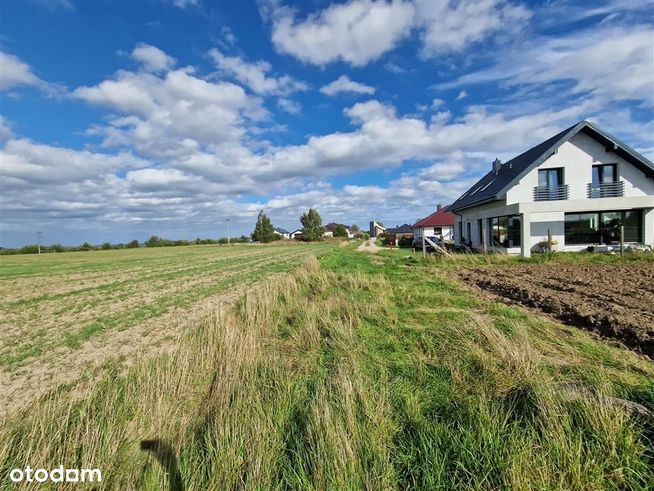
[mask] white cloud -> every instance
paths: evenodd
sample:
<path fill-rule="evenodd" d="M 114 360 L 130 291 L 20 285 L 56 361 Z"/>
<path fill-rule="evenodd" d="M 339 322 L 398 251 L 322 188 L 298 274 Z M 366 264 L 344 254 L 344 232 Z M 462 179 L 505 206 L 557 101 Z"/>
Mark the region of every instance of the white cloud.
<path fill-rule="evenodd" d="M 456 99 L 458 101 L 463 99 L 467 97 L 468 95 L 468 94 L 465 90 L 461 90 L 457 96 Z"/>
<path fill-rule="evenodd" d="M 453 81 L 436 85 L 440 89 L 486 83 L 501 83 L 504 87 L 531 86 L 540 92 L 545 84 L 557 82 L 573 82 L 572 94 L 586 93 L 604 98 L 608 101 L 631 99 L 640 100 L 651 106 L 653 101 L 654 83 L 652 76 L 654 72 L 654 35 L 651 25 L 634 25 L 629 27 L 610 27 L 594 28 L 557 37 L 534 37 L 510 50 L 499 55 L 493 67 L 464 75 Z"/>
<path fill-rule="evenodd" d="M 294 114 L 295 115 L 300 113 L 302 108 L 298 102 L 288 99 L 284 98 L 280 98 L 278 101 L 278 105 L 281 109 L 290 114 Z"/>
<path fill-rule="evenodd" d="M 188 7 L 194 7 L 199 5 L 201 1 L 197 0 L 172 0 L 173 5 L 177 7 L 182 9 L 186 9 Z"/>
<path fill-rule="evenodd" d="M 292 55 L 305 62 L 322 65 L 335 61 L 343 61 L 356 66 L 362 66 L 378 58 L 384 53 L 392 49 L 409 34 L 413 22 L 414 6 L 408 2 L 396 0 L 389 2 L 374 2 L 370 0 L 363 0 L 331 5 L 318 13 L 309 15 L 305 20 L 296 20 L 294 11 L 288 8 L 281 8 L 275 5 L 271 8 L 272 26 L 272 41 L 278 51 Z"/>
<path fill-rule="evenodd" d="M 33 185 L 43 183 L 81 181 L 101 175 L 127 169 L 145 167 L 147 162 L 136 157 L 129 153 L 123 153 L 116 155 L 99 154 L 84 150 L 80 151 L 61 147 L 39 144 L 23 139 L 15 139 L 7 142 L 5 146 L 0 153 L 1 159 L 0 172 L 5 179 L 19 180 Z"/>
<path fill-rule="evenodd" d="M 0 141 L 5 141 L 10 139 L 15 135 L 8 121 L 4 116 L 0 115 Z"/>
<path fill-rule="evenodd" d="M 334 4 L 303 19 L 297 19 L 295 11 L 288 7 L 281 7 L 275 2 L 262 3 L 262 15 L 272 20 L 272 41 L 279 52 L 289 54 L 305 62 L 320 65 L 341 61 L 357 66 L 364 66 L 397 47 L 400 42 L 408 38 L 413 30 L 418 30 L 421 43 L 421 54 L 426 57 L 462 51 L 470 45 L 494 35 L 514 34 L 527 24 L 532 14 L 526 7 L 503 0 L 444 0 L 440 1 L 426 0 L 409 1 L 405 0 L 382 1 L 362 0 L 352 0 L 343 4 Z M 385 68 L 394 73 L 402 73 L 406 70 L 388 61 Z"/>
<path fill-rule="evenodd" d="M 103 81 L 94 86 L 76 88 L 71 95 L 90 103 L 106 107 L 123 114 L 110 118 L 108 125 L 92 127 L 89 134 L 103 136 L 103 146 L 129 146 L 148 156 L 177 157 L 196 152 L 203 146 L 237 145 L 246 134 L 248 123 L 261 120 L 268 116 L 259 98 L 249 96 L 240 86 L 227 82 L 209 82 L 194 75 L 189 68 L 169 71 L 162 75 L 144 72 L 119 71 L 114 78 Z"/>
<path fill-rule="evenodd" d="M 209 50 L 209 54 L 221 74 L 233 77 L 240 82 L 250 88 L 253 92 L 264 95 L 287 95 L 294 92 L 308 90 L 308 85 L 303 82 L 298 81 L 291 77 L 286 75 L 279 77 L 270 77 L 266 74 L 272 70 L 270 63 L 261 60 L 253 63 L 248 63 L 241 58 L 236 56 L 230 57 L 226 56 L 216 48 Z"/>
<path fill-rule="evenodd" d="M 149 71 L 156 72 L 169 70 L 175 64 L 176 60 L 158 48 L 154 46 L 142 43 L 139 43 L 134 49 L 131 54 L 131 57 L 142 64 L 144 68 Z"/>
<path fill-rule="evenodd" d="M 524 26 L 531 16 L 531 12 L 521 5 L 515 5 L 503 0 L 489 0 L 479 1 L 475 0 L 445 1 L 417 0 L 416 25 L 421 28 L 422 54 L 428 57 L 446 53 L 461 51 L 471 44 L 479 41 L 494 33 L 500 32 L 514 31 Z"/>
<path fill-rule="evenodd" d="M 320 92 L 329 96 L 333 96 L 341 92 L 348 92 L 360 94 L 374 94 L 375 88 L 364 84 L 352 81 L 347 75 L 341 75 L 338 79 L 320 88 Z"/>
<path fill-rule="evenodd" d="M 22 85 L 35 86 L 43 88 L 46 84 L 35 75 L 29 65 L 22 61 L 16 56 L 0 51 L 0 91 L 7 90 L 14 87 Z"/>

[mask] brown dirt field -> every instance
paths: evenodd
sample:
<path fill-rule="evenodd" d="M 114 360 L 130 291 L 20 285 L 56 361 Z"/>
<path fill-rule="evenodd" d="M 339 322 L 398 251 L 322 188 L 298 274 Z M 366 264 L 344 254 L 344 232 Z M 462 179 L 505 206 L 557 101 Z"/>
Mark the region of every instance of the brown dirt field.
<path fill-rule="evenodd" d="M 633 350 L 654 358 L 654 264 L 600 264 L 592 265 L 551 263 L 547 264 L 528 264 L 487 268 L 462 269 L 458 274 L 463 281 L 499 296 L 503 299 L 537 309 L 550 315 L 566 324 L 586 329 L 602 337 L 612 339 Z"/>

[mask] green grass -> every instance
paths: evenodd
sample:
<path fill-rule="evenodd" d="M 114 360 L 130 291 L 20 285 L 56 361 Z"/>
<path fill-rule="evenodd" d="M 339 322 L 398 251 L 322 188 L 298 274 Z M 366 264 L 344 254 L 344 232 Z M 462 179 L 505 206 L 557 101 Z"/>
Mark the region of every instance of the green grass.
<path fill-rule="evenodd" d="M 138 448 L 142 439 L 160 439 L 172 447 L 182 483 L 189 489 L 649 489 L 654 485 L 654 429 L 598 395 L 629 399 L 654 410 L 654 365 L 638 355 L 597 341 L 582 331 L 560 325 L 523 310 L 479 298 L 452 279 L 451 266 L 402 254 L 372 256 L 341 248 L 310 261 L 294 273 L 261 283 L 226 312 L 210 312 L 183 339 L 175 353 L 137 364 L 125 372 L 110 371 L 102 379 L 62 388 L 0 426 L 0 480 L 14 467 L 33 463 L 41 467 L 90 463 L 102 469 L 107 489 L 161 489 L 169 479 L 155 459 Z M 572 397 L 560 387 L 581 383 L 587 390 Z"/>

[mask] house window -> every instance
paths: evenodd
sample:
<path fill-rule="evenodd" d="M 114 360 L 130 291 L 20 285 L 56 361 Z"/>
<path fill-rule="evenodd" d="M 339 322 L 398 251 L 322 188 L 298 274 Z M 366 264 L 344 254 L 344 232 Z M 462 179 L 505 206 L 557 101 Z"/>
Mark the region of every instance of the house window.
<path fill-rule="evenodd" d="M 477 220 L 478 224 L 478 231 L 479 235 L 478 240 L 479 240 L 479 244 L 482 245 L 484 244 L 483 235 L 483 222 L 482 218 Z"/>
<path fill-rule="evenodd" d="M 543 188 L 557 188 L 563 184 L 563 168 L 556 168 L 552 169 L 543 169 L 538 171 L 538 187 Z"/>
<path fill-rule="evenodd" d="M 617 182 L 617 164 L 604 164 L 602 165 L 596 165 L 592 167 L 592 188 L 599 188 L 601 184 Z"/>
<path fill-rule="evenodd" d="M 458 230 L 459 240 L 462 245 L 464 243 L 463 230 L 463 223 L 464 222 L 460 221 L 458 223 Z"/>
<path fill-rule="evenodd" d="M 565 213 L 565 244 L 570 245 L 603 244 L 618 243 L 620 239 L 620 227 L 624 224 L 624 242 L 642 242 L 642 214 L 640 210 L 630 210 L 628 211 L 620 211 L 585 213 Z"/>
<path fill-rule="evenodd" d="M 472 239 L 472 226 L 470 221 L 468 221 L 467 224 L 467 240 L 471 245 Z"/>
<path fill-rule="evenodd" d="M 493 217 L 489 219 L 489 234 L 494 246 L 507 248 L 514 247 L 519 247 L 521 243 L 520 216 L 514 216 Z"/>

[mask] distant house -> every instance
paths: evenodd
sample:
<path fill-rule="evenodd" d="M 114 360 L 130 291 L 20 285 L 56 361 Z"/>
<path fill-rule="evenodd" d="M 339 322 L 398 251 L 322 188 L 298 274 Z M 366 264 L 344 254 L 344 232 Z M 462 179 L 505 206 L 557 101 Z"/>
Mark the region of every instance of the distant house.
<path fill-rule="evenodd" d="M 394 243 L 398 241 L 403 238 L 413 237 L 414 233 L 411 225 L 405 223 L 404 225 L 398 226 L 394 228 L 386 229 L 385 234 L 389 241 Z"/>
<path fill-rule="evenodd" d="M 384 223 L 373 221 L 371 221 L 370 224 L 369 229 L 370 237 L 376 237 L 386 231 L 386 229 L 383 224 Z"/>
<path fill-rule="evenodd" d="M 617 244 L 623 230 L 625 243 L 643 243 L 654 247 L 654 163 L 589 121 L 582 121 L 504 163 L 497 158 L 489 172 L 453 203 L 448 209 L 456 214 L 455 241 L 459 244 L 474 248 L 519 254 L 528 258 L 532 252 L 548 247 L 563 251 L 577 251 L 596 246 L 606 247 Z"/>
<path fill-rule="evenodd" d="M 297 240 L 301 239 L 303 233 L 302 229 L 297 229 L 289 234 L 289 238 L 293 239 L 297 239 Z"/>
<path fill-rule="evenodd" d="M 415 239 L 426 237 L 436 237 L 444 241 L 450 241 L 454 239 L 454 231 L 455 215 L 449 211 L 448 207 L 443 207 L 439 204 L 436 211 L 430 215 L 416 222 L 413 226 L 413 235 Z"/>
<path fill-rule="evenodd" d="M 286 239 L 289 239 L 290 237 L 290 233 L 284 229 L 279 227 L 275 227 L 274 230 L 275 233 Z"/>
<path fill-rule="evenodd" d="M 332 222 L 324 226 L 324 230 L 323 237 L 333 237 L 334 232 L 338 226 L 343 226 L 345 229 L 347 233 L 348 239 L 350 239 L 354 238 L 354 234 L 352 233 L 347 225 Z"/>

